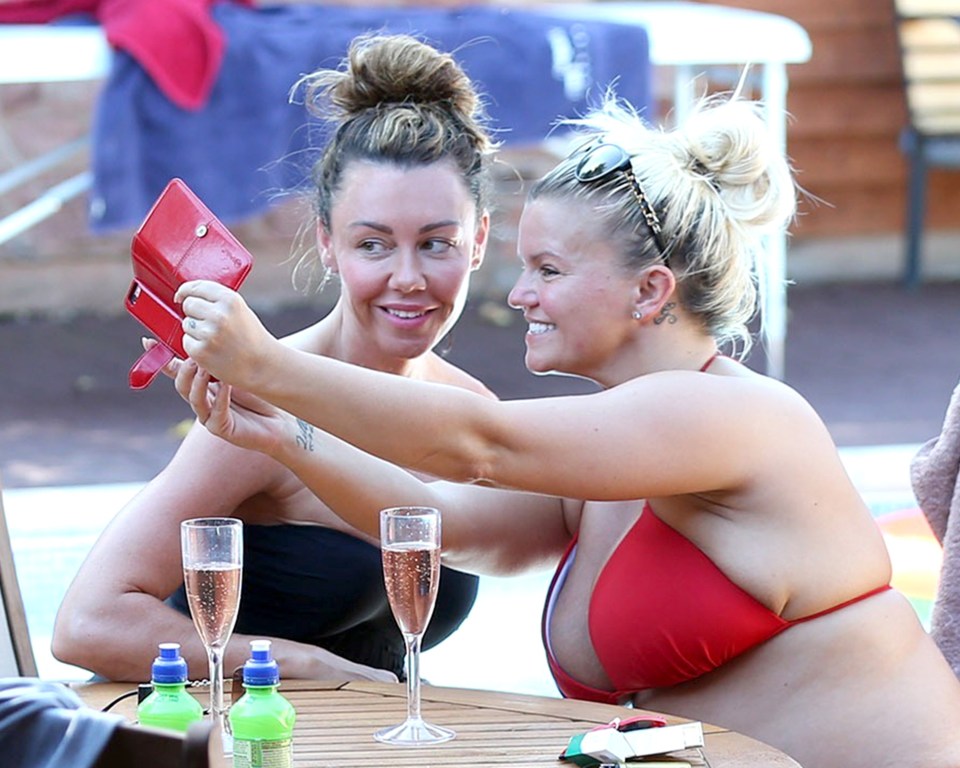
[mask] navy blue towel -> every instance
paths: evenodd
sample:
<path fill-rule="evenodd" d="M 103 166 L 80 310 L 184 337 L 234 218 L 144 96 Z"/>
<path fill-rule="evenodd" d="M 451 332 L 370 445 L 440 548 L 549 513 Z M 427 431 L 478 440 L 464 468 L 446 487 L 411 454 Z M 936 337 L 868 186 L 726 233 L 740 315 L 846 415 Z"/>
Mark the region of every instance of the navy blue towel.
<path fill-rule="evenodd" d="M 310 121 L 302 104 L 287 102 L 290 88 L 301 76 L 321 67 L 336 67 L 356 35 L 372 31 L 412 34 L 454 55 L 481 90 L 498 139 L 507 145 L 540 142 L 560 118 L 584 113 L 613 84 L 618 94 L 643 110 L 650 101 L 649 57 L 645 29 L 635 25 L 554 18 L 541 13 L 493 7 L 436 8 L 352 7 L 303 5 L 251 8 L 221 3 L 213 12 L 228 41 L 221 72 L 204 109 L 189 112 L 172 104 L 130 56 L 116 51 L 112 71 L 100 96 L 94 121 L 93 161 L 94 187 L 90 200 L 90 224 L 95 233 L 138 225 L 171 177 L 182 177 L 217 216 L 230 223 L 263 212 L 276 198 L 306 183 L 314 152 L 323 144 L 323 129 L 317 121 Z"/>

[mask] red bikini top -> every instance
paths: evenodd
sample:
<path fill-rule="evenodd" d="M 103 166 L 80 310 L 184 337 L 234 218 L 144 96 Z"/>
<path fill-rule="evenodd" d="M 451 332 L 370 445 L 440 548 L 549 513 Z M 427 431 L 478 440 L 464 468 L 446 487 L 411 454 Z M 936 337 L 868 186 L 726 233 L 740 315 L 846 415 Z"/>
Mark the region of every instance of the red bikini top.
<path fill-rule="evenodd" d="M 558 567 L 548 594 L 542 624 L 543 639 L 550 668 L 559 689 L 566 697 L 616 703 L 641 690 L 675 685 L 705 674 L 780 633 L 796 623 L 807 621 L 891 588 L 889 583 L 824 611 L 792 621 L 783 619 L 734 583 L 689 540 L 658 518 L 647 503 L 640 517 L 624 537 L 599 574 L 589 603 L 588 624 L 591 640 L 598 659 L 615 691 L 602 691 L 578 682 L 562 671 L 551 650 L 548 628 L 553 605 L 574 553 L 577 537 L 573 539 Z"/>

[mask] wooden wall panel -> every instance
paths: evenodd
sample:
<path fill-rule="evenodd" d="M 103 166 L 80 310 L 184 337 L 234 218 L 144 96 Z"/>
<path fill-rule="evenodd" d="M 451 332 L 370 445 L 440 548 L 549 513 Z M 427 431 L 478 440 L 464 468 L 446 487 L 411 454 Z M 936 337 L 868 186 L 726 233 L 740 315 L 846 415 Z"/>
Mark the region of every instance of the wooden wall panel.
<path fill-rule="evenodd" d="M 825 85 L 817 89 L 798 87 L 790 90 L 788 107 L 791 115 L 788 126 L 791 150 L 809 140 L 829 138 L 839 141 L 857 141 L 863 137 L 882 137 L 889 142 L 891 136 L 897 136 L 907 120 L 907 113 L 902 91 L 882 84 L 860 85 L 853 83 L 840 83 L 832 85 Z"/>
<path fill-rule="evenodd" d="M 798 15 L 791 16 L 815 31 L 825 28 L 861 28 L 871 25 L 888 25 L 892 15 L 892 0 L 855 0 L 851 2 L 833 3 L 829 1 L 815 4 L 823 7 L 822 12 L 805 21 L 803 12 L 798 11 Z M 802 0 L 790 0 L 795 7 L 806 5 Z"/>
<path fill-rule="evenodd" d="M 898 142 L 907 119 L 892 0 L 722 0 L 719 4 L 779 14 L 792 18 L 808 30 L 814 51 L 810 62 L 789 66 L 790 89 L 788 95 L 788 151 L 797 170 L 801 186 L 830 205 L 801 201 L 801 216 L 794 228 L 794 239 L 869 234 L 899 234 L 903 229 L 907 167 Z M 927 229 L 960 229 L 960 172 L 936 171 L 931 174 L 928 196 Z"/>
<path fill-rule="evenodd" d="M 860 184 L 855 186 L 821 184 L 818 188 L 822 201 L 800 197 L 798 221 L 790 228 L 795 240 L 806 238 L 869 235 L 902 235 L 905 218 L 905 200 L 900 187 L 884 184 L 872 185 Z M 960 219 L 960 200 L 957 196 L 957 174 L 939 170 L 931 172 L 928 187 L 930 201 L 926 222 L 928 230 L 957 230 Z"/>
<path fill-rule="evenodd" d="M 797 172 L 797 177 L 803 187 L 820 196 L 820 189 L 842 187 L 871 187 L 882 186 L 899 187 L 906 182 L 906 165 L 899 150 L 884 138 L 872 138 L 866 137 L 855 142 L 844 142 L 826 138 L 799 143 L 790 150 L 792 162 Z"/>
<path fill-rule="evenodd" d="M 902 196 L 891 186 L 870 187 L 862 186 L 856 187 L 823 189 L 824 199 L 830 203 L 801 199 L 798 209 L 798 220 L 791 229 L 794 241 L 801 241 L 805 238 L 834 237 L 891 234 L 901 233 L 904 217 Z M 883 218 L 878 217 L 878 211 L 884 211 Z"/>
<path fill-rule="evenodd" d="M 866 23 L 885 24 L 891 12 L 886 0 L 768 0 L 764 2 L 757 0 L 729 0 L 721 3 L 714 3 L 732 7 L 747 8 L 786 16 L 795 20 L 809 30 L 820 27 L 860 27 Z"/>
<path fill-rule="evenodd" d="M 901 62 L 892 23 L 883 25 L 824 28 L 818 31 L 808 30 L 813 43 L 813 57 L 808 63 L 790 66 L 790 86 L 801 90 L 819 85 L 837 83 L 854 83 L 865 86 L 880 83 L 890 86 L 901 80 Z"/>

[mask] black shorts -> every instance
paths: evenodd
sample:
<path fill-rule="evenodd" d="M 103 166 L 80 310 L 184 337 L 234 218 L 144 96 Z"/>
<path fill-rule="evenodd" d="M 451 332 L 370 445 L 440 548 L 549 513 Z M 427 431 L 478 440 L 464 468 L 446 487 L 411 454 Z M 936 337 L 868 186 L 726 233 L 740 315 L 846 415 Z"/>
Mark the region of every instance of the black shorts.
<path fill-rule="evenodd" d="M 277 637 L 320 646 L 351 661 L 392 671 L 403 680 L 404 640 L 393 618 L 385 592 L 379 548 L 342 532 L 318 526 L 280 525 L 272 526 L 244 525 L 244 564 L 240 608 L 234 632 L 263 637 Z M 479 577 L 442 566 L 436 607 L 422 642 L 423 650 L 433 647 L 454 632 L 468 615 L 476 599 Z M 181 612 L 190 615 L 182 585 L 166 602 Z"/>

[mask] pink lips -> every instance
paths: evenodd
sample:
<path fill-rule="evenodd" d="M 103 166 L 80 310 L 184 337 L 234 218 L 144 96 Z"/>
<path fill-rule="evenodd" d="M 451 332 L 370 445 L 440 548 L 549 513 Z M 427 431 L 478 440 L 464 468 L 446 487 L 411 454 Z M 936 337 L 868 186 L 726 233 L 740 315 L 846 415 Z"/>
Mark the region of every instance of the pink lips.
<path fill-rule="evenodd" d="M 396 326 L 402 328 L 415 328 L 425 323 L 429 318 L 433 310 L 429 308 L 421 307 L 382 307 L 383 312 L 390 322 Z"/>

